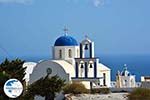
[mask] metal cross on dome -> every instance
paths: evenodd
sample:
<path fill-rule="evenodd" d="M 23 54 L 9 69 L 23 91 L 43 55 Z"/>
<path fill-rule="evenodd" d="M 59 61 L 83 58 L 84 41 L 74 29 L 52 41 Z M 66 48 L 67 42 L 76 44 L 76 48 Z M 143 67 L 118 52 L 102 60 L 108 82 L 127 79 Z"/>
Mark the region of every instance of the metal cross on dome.
<path fill-rule="evenodd" d="M 68 33 L 68 28 L 66 27 L 62 30 L 65 32 L 65 35 L 69 34 Z"/>

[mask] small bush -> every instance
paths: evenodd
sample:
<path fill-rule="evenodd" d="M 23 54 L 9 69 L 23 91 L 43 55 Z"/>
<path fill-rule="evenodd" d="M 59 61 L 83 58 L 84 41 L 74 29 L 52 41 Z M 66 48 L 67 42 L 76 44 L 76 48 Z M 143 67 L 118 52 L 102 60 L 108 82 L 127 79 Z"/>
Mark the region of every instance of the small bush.
<path fill-rule="evenodd" d="M 25 91 L 27 92 L 18 99 L 21 100 L 34 100 L 34 96 L 30 93 L 27 91 Z"/>
<path fill-rule="evenodd" d="M 95 88 L 97 89 L 92 89 L 91 92 L 93 94 L 99 93 L 100 94 L 106 94 L 110 93 L 110 89 L 108 88 Z"/>
<path fill-rule="evenodd" d="M 128 95 L 128 99 L 131 100 L 150 100 L 150 89 L 142 88 L 138 88 L 134 90 Z"/>
<path fill-rule="evenodd" d="M 69 93 L 73 94 L 77 94 L 88 93 L 88 91 L 82 83 L 77 83 L 75 82 L 71 84 L 68 84 L 64 87 L 63 92 L 64 90 L 64 94 L 71 94 Z"/>

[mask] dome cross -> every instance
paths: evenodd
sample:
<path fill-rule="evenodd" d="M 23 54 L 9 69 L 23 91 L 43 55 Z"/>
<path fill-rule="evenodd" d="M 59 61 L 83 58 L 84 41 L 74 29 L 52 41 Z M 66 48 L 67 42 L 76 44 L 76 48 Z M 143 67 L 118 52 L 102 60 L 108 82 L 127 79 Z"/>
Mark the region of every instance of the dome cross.
<path fill-rule="evenodd" d="M 68 28 L 66 26 L 63 30 L 66 36 L 68 33 Z"/>

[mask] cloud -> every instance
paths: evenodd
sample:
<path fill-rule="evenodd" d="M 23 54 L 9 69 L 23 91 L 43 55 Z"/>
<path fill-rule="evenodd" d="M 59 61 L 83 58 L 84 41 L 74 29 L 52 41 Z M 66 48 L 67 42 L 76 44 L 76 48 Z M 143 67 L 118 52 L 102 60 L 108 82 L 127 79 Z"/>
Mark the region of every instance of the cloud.
<path fill-rule="evenodd" d="M 105 1 L 106 0 L 93 0 L 94 6 L 96 7 L 103 6 Z"/>
<path fill-rule="evenodd" d="M 0 0 L 0 4 L 31 4 L 33 1 L 34 0 Z"/>
<path fill-rule="evenodd" d="M 106 0 L 82 0 L 82 1 L 86 2 L 88 2 L 95 6 L 96 7 L 98 7 L 103 6 Z M 66 0 L 66 1 L 76 3 L 80 3 L 81 2 L 81 0 Z"/>

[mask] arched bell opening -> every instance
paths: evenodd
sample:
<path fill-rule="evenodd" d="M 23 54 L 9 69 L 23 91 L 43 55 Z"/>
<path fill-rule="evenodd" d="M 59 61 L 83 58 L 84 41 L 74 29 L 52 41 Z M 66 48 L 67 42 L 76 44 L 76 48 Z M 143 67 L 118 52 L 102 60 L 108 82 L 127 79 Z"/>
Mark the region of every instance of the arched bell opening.
<path fill-rule="evenodd" d="M 80 46 L 80 58 L 93 58 L 94 56 L 94 47 L 92 42 L 90 42 L 86 41 L 85 43 L 85 41 L 81 43 Z"/>
<path fill-rule="evenodd" d="M 90 47 L 88 43 L 87 43 L 84 45 L 84 49 L 85 53 L 84 51 L 85 58 L 90 58 L 90 50 L 89 52 L 90 48 L 89 50 Z"/>

